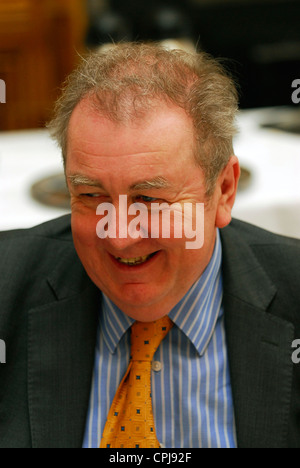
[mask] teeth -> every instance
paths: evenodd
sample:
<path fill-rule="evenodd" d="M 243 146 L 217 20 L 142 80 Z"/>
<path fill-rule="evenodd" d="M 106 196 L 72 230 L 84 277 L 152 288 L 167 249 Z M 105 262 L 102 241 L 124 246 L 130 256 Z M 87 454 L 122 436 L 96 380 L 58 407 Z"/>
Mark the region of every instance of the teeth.
<path fill-rule="evenodd" d="M 146 262 L 152 255 L 153 254 L 145 256 L 135 258 L 127 259 L 123 259 L 118 257 L 114 257 L 121 263 L 126 264 L 131 266 L 141 264 Z"/>

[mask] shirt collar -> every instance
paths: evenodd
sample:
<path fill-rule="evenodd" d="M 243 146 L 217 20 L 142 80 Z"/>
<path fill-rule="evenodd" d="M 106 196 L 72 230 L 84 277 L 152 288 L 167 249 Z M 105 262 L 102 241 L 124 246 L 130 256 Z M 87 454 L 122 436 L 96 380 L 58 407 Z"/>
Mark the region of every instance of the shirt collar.
<path fill-rule="evenodd" d="M 110 352 L 113 353 L 115 352 L 118 345 L 123 336 L 132 325 L 135 321 L 121 311 L 106 295 L 102 293 L 102 312 L 100 315 L 100 323 L 101 331 L 103 335 L 105 342 Z"/>
<path fill-rule="evenodd" d="M 208 265 L 198 281 L 193 285 L 189 291 L 182 299 L 172 310 L 169 315 L 170 318 L 175 324 L 188 337 L 195 347 L 199 355 L 203 355 L 209 343 L 214 331 L 218 317 L 222 314 L 221 304 L 223 292 L 222 287 L 221 267 L 222 257 L 222 249 L 219 230 L 217 230 L 216 242 L 213 254 Z M 135 321 L 129 317 L 120 310 L 107 296 L 102 293 L 102 312 L 100 315 L 100 324 L 102 334 L 110 352 L 114 353 L 121 339 Z"/>

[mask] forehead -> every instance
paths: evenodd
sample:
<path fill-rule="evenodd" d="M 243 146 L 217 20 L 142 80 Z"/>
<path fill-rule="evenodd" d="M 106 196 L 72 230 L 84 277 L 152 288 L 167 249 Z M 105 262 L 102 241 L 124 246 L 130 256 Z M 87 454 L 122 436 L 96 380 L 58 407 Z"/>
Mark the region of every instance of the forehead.
<path fill-rule="evenodd" d="M 75 109 L 71 117 L 68 132 L 68 159 L 75 152 L 83 152 L 91 155 L 108 156 L 116 156 L 152 153 L 163 151 L 168 152 L 180 149 L 189 152 L 193 149 L 195 140 L 193 122 L 184 110 L 174 105 L 168 105 L 163 101 L 159 102 L 140 118 L 134 120 L 116 121 L 111 120 L 97 111 L 90 97 L 80 102 Z"/>

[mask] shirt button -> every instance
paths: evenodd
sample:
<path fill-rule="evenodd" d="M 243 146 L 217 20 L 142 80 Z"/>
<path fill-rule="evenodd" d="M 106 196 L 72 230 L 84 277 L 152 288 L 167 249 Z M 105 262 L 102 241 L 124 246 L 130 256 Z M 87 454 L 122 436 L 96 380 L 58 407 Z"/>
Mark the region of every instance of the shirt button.
<path fill-rule="evenodd" d="M 158 361 L 154 361 L 152 365 L 152 370 L 156 372 L 160 372 L 162 369 L 162 363 Z"/>

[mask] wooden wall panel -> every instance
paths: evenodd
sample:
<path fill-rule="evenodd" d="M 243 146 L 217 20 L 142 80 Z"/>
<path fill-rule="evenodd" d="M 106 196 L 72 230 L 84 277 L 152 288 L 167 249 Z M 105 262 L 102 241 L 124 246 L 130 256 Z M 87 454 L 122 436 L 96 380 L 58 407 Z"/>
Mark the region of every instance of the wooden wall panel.
<path fill-rule="evenodd" d="M 43 127 L 46 121 L 50 118 L 54 102 L 58 94 L 63 81 L 77 63 L 79 54 L 84 51 L 84 40 L 87 21 L 86 0 L 1 0 L 0 7 L 0 78 L 6 82 L 7 92 L 7 104 L 0 104 L 0 130 L 10 130 Z"/>

